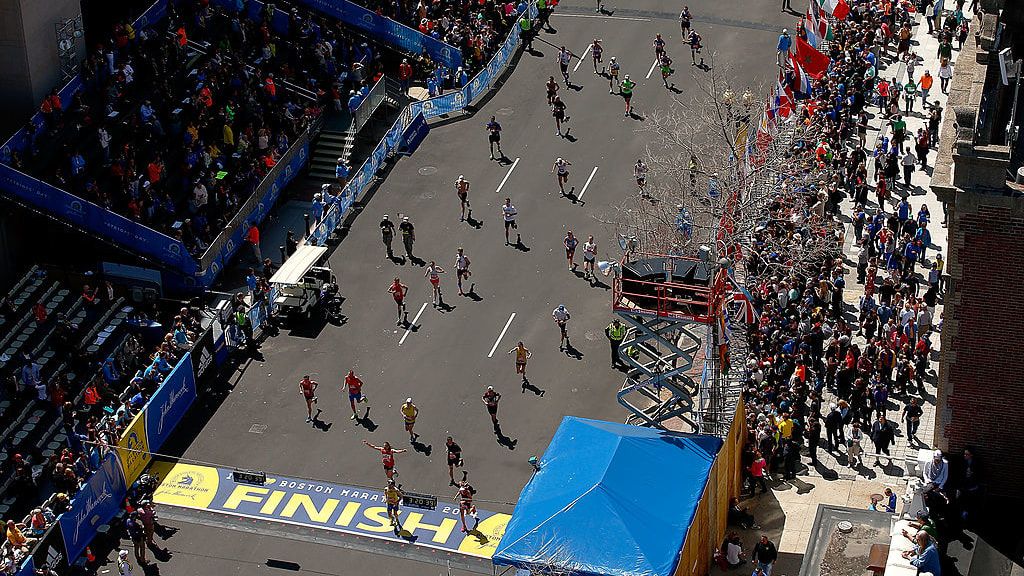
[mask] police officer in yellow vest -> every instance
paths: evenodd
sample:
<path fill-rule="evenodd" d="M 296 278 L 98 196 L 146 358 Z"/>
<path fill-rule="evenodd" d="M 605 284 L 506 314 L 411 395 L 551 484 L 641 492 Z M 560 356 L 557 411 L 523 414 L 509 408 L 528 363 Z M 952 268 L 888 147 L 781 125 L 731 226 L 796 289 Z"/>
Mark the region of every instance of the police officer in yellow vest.
<path fill-rule="evenodd" d="M 605 332 L 610 342 L 611 354 L 611 364 L 612 368 L 622 367 L 627 368 L 629 367 L 621 361 L 619 354 L 619 349 L 626 335 L 626 328 L 619 319 L 615 319 L 612 323 L 607 326 Z"/>

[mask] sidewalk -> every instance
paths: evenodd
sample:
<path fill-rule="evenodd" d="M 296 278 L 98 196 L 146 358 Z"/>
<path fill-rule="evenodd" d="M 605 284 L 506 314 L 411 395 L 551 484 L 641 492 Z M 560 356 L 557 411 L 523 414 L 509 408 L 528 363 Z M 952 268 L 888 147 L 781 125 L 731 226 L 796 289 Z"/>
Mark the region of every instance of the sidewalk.
<path fill-rule="evenodd" d="M 900 414 L 909 399 L 902 396 L 890 397 L 887 415 L 897 430 L 897 437 L 891 449 L 892 466 L 874 467 L 873 447 L 866 441 L 864 458 L 866 465 L 854 470 L 848 466 L 844 448 L 834 454 L 818 449 L 819 469 L 807 468 L 791 481 L 770 482 L 771 492 L 763 496 L 743 499 L 741 505 L 747 507 L 761 525 L 761 530 L 741 531 L 745 550 L 751 550 L 760 534 L 765 532 L 777 546 L 780 554 L 773 574 L 793 576 L 799 572 L 818 504 L 830 504 L 867 509 L 871 494 L 882 493 L 887 486 L 901 497 L 905 492 L 907 476 L 906 459 L 916 459 L 918 450 L 929 449 L 934 430 L 935 414 L 935 377 L 938 367 L 939 335 L 934 330 L 931 339 L 934 350 L 922 405 L 924 412 L 917 435 L 924 443 L 908 443 Z M 915 215 L 923 202 L 930 210 L 932 243 L 927 256 L 930 262 L 938 252 L 946 253 L 947 230 L 941 223 L 943 219 L 942 204 L 929 189 L 932 170 L 930 163 L 927 169 L 914 171 L 909 199 Z M 921 58 L 915 70 L 915 82 L 928 69 L 936 79 L 928 97 L 929 103 L 939 102 L 944 115 L 953 113 L 945 107 L 947 96 L 941 92 L 938 76 L 938 38 L 928 34 L 924 18 L 916 25 L 911 50 Z M 856 282 L 857 257 L 851 222 L 853 199 L 846 199 L 841 207 L 843 221 L 847 224 L 844 251 L 848 261 L 844 299 L 848 309 L 856 315 L 864 287 Z M 887 122 L 872 105 L 868 111 L 875 114 L 869 124 L 866 149 L 870 155 Z M 927 128 L 927 111 L 921 111 L 919 96 L 913 114 L 904 116 L 907 122 L 907 135 L 915 134 L 918 128 Z M 901 86 L 907 82 L 905 65 L 895 61 L 880 68 L 880 74 L 891 81 L 897 74 Z M 838 401 L 834 393 L 825 389 L 822 406 L 827 406 Z M 935 312 L 934 327 L 941 327 L 942 307 L 940 299 Z M 853 341 L 863 347 L 866 340 L 858 335 Z M 901 185 L 894 194 L 907 195 Z M 928 161 L 935 159 L 935 142 Z M 960 55 L 954 44 L 953 61 Z M 869 175 L 873 175 L 873 166 L 869 158 Z M 876 206 L 872 200 L 868 205 L 869 209 Z M 973 13 L 965 13 L 966 17 L 973 18 Z M 922 285 L 927 286 L 927 279 L 923 278 Z"/>

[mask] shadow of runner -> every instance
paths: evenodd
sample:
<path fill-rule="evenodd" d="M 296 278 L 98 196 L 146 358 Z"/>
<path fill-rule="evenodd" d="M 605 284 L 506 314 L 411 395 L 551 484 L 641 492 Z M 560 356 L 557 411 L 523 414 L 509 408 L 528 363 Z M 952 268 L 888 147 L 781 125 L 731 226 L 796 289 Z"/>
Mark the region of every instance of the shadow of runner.
<path fill-rule="evenodd" d="M 502 433 L 500 426 L 495 424 L 494 431 L 498 444 L 504 446 L 510 450 L 514 450 L 518 442 L 518 439 L 512 439 Z"/>
<path fill-rule="evenodd" d="M 411 443 L 414 450 L 415 451 L 423 454 L 429 457 L 432 452 L 432 446 L 422 443 L 417 440 L 411 441 Z"/>

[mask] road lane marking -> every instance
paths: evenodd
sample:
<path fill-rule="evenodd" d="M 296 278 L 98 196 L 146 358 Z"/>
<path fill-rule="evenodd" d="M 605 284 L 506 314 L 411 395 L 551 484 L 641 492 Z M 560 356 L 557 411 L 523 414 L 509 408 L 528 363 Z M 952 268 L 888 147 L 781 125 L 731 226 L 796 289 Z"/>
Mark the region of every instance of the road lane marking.
<path fill-rule="evenodd" d="M 503 329 L 498 336 L 487 357 L 491 358 L 503 338 L 516 315 L 513 311 L 510 316 Z"/>
<path fill-rule="evenodd" d="M 521 158 L 517 157 L 501 182 L 496 190 L 496 194 L 500 194 L 500 192 L 511 174 L 516 167 Z"/>
<path fill-rule="evenodd" d="M 583 59 L 583 57 L 578 57 L 578 61 L 573 70 L 574 74 L 576 72 L 582 63 Z M 588 48 L 583 51 L 585 56 L 588 49 L 589 51 L 590 46 L 588 44 Z"/>
<path fill-rule="evenodd" d="M 658 59 L 656 58 L 652 64 L 652 65 L 646 76 L 646 79 L 650 79 L 652 75 L 653 71 L 654 71 L 658 64 Z"/>
<path fill-rule="evenodd" d="M 583 187 L 580 193 L 577 197 L 577 200 L 581 200 L 593 178 L 598 170 L 598 167 L 595 166 Z"/>
<path fill-rule="evenodd" d="M 410 333 L 412 329 L 416 324 L 427 305 L 425 301 L 412 321 L 407 328 L 402 338 L 400 339 L 399 346 L 402 345 Z"/>

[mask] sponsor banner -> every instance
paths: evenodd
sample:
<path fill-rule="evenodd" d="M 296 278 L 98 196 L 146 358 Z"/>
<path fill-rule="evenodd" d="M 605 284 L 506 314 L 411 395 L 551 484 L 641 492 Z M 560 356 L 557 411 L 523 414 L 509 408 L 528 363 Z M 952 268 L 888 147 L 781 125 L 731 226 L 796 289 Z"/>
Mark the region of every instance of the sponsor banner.
<path fill-rule="evenodd" d="M 198 266 L 181 242 L 55 187 L 18 171 L 4 164 L 0 164 L 0 190 L 46 212 L 57 215 L 82 228 L 190 274 L 195 272 Z"/>
<path fill-rule="evenodd" d="M 144 410 L 145 418 L 146 444 L 149 452 L 158 452 L 197 397 L 195 374 L 193 364 L 193 350 L 182 356 L 174 368 L 165 378 L 148 402 Z M 134 481 L 135 477 L 129 473 L 130 467 L 125 467 L 126 476 Z"/>
<path fill-rule="evenodd" d="M 200 382 L 202 377 L 208 373 L 211 368 L 216 368 L 217 364 L 215 358 L 215 343 L 212 325 L 199 338 L 193 345 L 192 349 L 189 353 L 192 357 L 192 362 L 194 370 L 194 378 L 196 383 Z"/>
<path fill-rule="evenodd" d="M 151 461 L 150 448 L 147 440 L 146 421 L 148 403 L 135 417 L 129 425 L 117 445 L 116 451 L 120 460 L 124 475 L 128 483 L 134 483 Z"/>
<path fill-rule="evenodd" d="M 395 45 L 412 54 L 420 54 L 426 51 L 433 61 L 442 63 L 451 70 L 455 70 L 462 65 L 462 56 L 460 50 L 443 42 L 423 34 L 417 30 L 399 23 L 346 0 L 301 0 L 301 3 L 323 13 L 334 17 L 352 26 L 362 29 L 387 44 Z"/>
<path fill-rule="evenodd" d="M 236 516 L 310 527 L 453 552 L 489 559 L 503 535 L 510 515 L 478 510 L 479 524 L 467 534 L 462 533 L 458 505 L 442 497 L 435 511 L 400 507 L 400 530 L 390 525 L 383 492 L 323 482 L 268 476 L 266 486 L 236 484 L 232 478 L 232 469 L 159 461 L 150 470 L 160 481 L 153 500 L 160 504 L 216 512 Z M 467 524 L 472 528 L 474 521 L 467 516 Z"/>
<path fill-rule="evenodd" d="M 417 114 L 411 123 L 406 129 L 403 138 L 401 150 L 405 154 L 412 154 L 424 139 L 429 131 L 429 127 L 425 119 L 422 114 Z"/>
<path fill-rule="evenodd" d="M 58 521 L 64 542 L 67 559 L 77 559 L 89 544 L 97 532 L 98 527 L 107 523 L 116 515 L 127 492 L 125 480 L 116 457 L 113 453 L 108 453 L 99 467 L 75 496 L 69 509 L 59 517 Z"/>
<path fill-rule="evenodd" d="M 46 566 L 58 574 L 66 574 L 70 563 L 65 548 L 64 538 L 59 523 L 54 523 L 44 534 L 37 543 L 30 558 L 34 568 L 40 568 Z"/>

